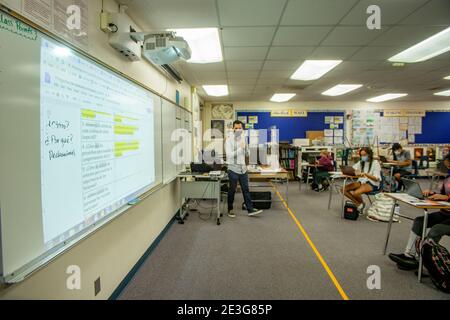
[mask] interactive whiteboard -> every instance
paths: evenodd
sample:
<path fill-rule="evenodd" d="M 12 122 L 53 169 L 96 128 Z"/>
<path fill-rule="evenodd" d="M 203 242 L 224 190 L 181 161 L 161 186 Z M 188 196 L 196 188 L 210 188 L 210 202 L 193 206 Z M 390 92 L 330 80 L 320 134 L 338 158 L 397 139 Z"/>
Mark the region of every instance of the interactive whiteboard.
<path fill-rule="evenodd" d="M 0 62 L 0 189 L 1 263 L 0 272 L 5 282 L 21 281 L 25 275 L 34 270 L 128 208 L 129 202 L 162 183 L 161 138 L 161 99 L 150 91 L 55 40 L 42 34 L 24 23 L 0 11 L 0 47 L 2 51 Z"/>

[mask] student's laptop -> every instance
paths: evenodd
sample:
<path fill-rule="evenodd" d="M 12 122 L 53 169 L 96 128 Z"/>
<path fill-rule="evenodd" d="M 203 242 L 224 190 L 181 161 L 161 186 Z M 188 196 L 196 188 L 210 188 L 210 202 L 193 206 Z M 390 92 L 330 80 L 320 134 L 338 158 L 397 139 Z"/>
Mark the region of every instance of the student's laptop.
<path fill-rule="evenodd" d="M 355 176 L 356 174 L 355 169 L 351 166 L 340 166 L 340 168 L 343 174 L 349 176 Z"/>
<path fill-rule="evenodd" d="M 412 196 L 421 200 L 424 200 L 425 198 L 423 194 L 422 190 L 418 182 L 414 180 L 403 178 L 402 181 L 405 187 L 405 192 L 411 196 Z"/>

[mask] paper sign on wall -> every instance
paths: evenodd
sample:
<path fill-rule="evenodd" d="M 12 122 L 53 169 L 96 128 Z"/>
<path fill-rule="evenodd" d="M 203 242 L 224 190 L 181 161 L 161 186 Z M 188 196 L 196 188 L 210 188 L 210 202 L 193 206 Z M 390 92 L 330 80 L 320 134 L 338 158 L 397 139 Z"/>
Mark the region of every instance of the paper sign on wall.
<path fill-rule="evenodd" d="M 291 110 L 291 116 L 294 117 L 306 117 L 308 116 L 308 112 L 306 111 L 295 110 Z"/>
<path fill-rule="evenodd" d="M 289 110 L 275 110 L 277 111 L 272 111 L 271 113 L 271 117 L 291 117 L 291 111 Z"/>
<path fill-rule="evenodd" d="M 258 124 L 258 116 L 249 116 L 248 119 L 248 123 L 251 124 Z"/>

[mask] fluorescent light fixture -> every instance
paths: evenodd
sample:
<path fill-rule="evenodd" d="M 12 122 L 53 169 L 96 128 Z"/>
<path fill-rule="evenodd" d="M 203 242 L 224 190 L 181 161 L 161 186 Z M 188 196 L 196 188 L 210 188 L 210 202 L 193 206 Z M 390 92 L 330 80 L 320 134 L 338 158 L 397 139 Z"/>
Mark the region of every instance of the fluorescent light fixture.
<path fill-rule="evenodd" d="M 327 73 L 333 69 L 343 61 L 341 60 L 306 60 L 299 68 L 291 77 L 291 79 L 296 80 L 302 80 L 306 81 L 311 80 L 316 80 L 320 78 Z"/>
<path fill-rule="evenodd" d="M 446 80 L 450 80 L 450 75 L 443 78 Z"/>
<path fill-rule="evenodd" d="M 394 56 L 389 59 L 389 61 L 394 62 L 398 62 L 413 63 L 425 61 L 439 55 L 444 53 L 450 50 L 450 27 L 417 44 Z"/>
<path fill-rule="evenodd" d="M 63 47 L 58 47 L 58 46 L 53 49 L 54 56 L 55 55 L 59 57 L 67 57 L 71 54 L 71 50 L 69 48 Z"/>
<path fill-rule="evenodd" d="M 390 94 L 386 94 L 372 98 L 367 100 L 369 102 L 373 102 L 377 103 L 378 102 L 382 102 L 396 99 L 407 96 L 409 94 L 403 93 L 388 93 Z"/>
<path fill-rule="evenodd" d="M 184 38 L 188 43 L 191 49 L 192 53 L 191 59 L 186 62 L 192 63 L 203 64 L 210 63 L 214 63 L 223 61 L 222 49 L 220 41 L 218 29 L 216 28 L 189 28 L 187 29 L 173 29 L 167 30 L 176 32 L 176 35 Z"/>
<path fill-rule="evenodd" d="M 450 96 L 450 89 L 448 90 L 443 91 L 435 93 L 434 94 L 434 95 L 441 96 Z"/>
<path fill-rule="evenodd" d="M 358 89 L 362 87 L 364 85 L 360 84 L 340 84 L 322 93 L 322 95 L 331 96 L 338 96 L 346 94 L 350 92 Z"/>
<path fill-rule="evenodd" d="M 203 88 L 209 96 L 220 97 L 229 95 L 228 86 L 226 85 L 204 85 Z"/>
<path fill-rule="evenodd" d="M 284 93 L 276 93 L 278 94 L 274 94 L 270 100 L 270 101 L 275 102 L 286 102 L 290 100 L 294 97 L 296 96 L 296 94 Z"/>

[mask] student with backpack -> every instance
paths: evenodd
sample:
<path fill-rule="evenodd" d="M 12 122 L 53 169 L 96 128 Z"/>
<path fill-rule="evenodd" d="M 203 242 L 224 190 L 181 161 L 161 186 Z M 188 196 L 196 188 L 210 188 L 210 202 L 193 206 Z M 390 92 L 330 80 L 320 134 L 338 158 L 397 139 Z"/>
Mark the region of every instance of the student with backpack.
<path fill-rule="evenodd" d="M 417 259 L 418 255 L 416 246 L 417 240 L 421 238 L 423 227 L 424 217 L 419 217 L 414 220 L 413 225 L 404 253 L 399 254 L 389 253 L 389 258 L 396 263 L 399 269 L 406 270 L 414 270 L 418 269 L 419 263 Z M 437 212 L 428 214 L 428 220 L 427 227 L 429 231 L 427 235 L 427 239 L 432 239 L 437 244 L 443 235 L 450 235 L 450 209 L 444 209 Z M 449 171 L 449 173 L 445 179 L 440 193 L 437 194 L 430 191 L 425 191 L 424 194 L 429 199 L 435 201 L 445 201 L 450 202 L 450 153 L 444 159 L 444 163 Z"/>

